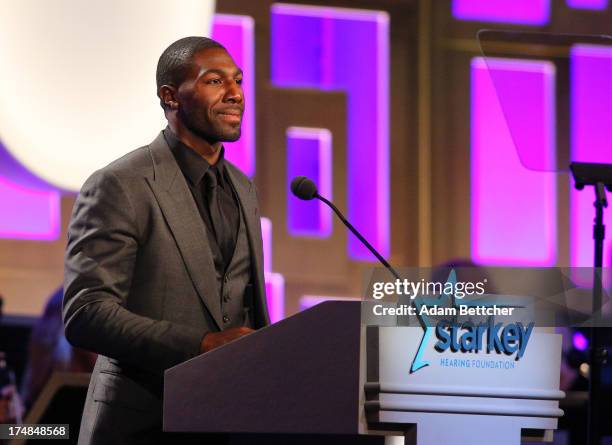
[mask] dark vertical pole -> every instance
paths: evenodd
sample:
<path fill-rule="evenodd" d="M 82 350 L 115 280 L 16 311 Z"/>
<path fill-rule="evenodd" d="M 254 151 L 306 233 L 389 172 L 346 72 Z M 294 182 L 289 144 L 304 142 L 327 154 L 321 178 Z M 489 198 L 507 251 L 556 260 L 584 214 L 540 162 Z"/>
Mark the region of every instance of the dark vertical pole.
<path fill-rule="evenodd" d="M 600 441 L 601 377 L 601 361 L 600 344 L 598 336 L 599 316 L 601 310 L 602 284 L 603 244 L 605 237 L 605 227 L 603 223 L 603 210 L 607 205 L 605 188 L 602 182 L 598 182 L 595 187 L 596 199 L 594 203 L 596 210 L 593 235 L 595 243 L 594 268 L 593 275 L 593 295 L 592 318 L 593 327 L 590 328 L 589 373 L 589 398 L 588 421 L 588 444 L 593 445 L 600 445 Z"/>

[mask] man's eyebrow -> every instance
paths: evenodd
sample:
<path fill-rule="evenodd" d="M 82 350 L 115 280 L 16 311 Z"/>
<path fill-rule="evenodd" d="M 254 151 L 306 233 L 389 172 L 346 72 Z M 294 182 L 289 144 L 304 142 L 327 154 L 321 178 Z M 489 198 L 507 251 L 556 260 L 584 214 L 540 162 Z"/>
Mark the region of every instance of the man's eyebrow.
<path fill-rule="evenodd" d="M 202 75 L 212 74 L 210 73 L 217 74 L 223 76 L 227 73 L 223 70 L 212 68 L 211 69 L 205 70 L 203 74 Z M 234 76 L 241 75 L 243 74 L 243 70 L 239 68 L 237 68 L 234 72 Z"/>

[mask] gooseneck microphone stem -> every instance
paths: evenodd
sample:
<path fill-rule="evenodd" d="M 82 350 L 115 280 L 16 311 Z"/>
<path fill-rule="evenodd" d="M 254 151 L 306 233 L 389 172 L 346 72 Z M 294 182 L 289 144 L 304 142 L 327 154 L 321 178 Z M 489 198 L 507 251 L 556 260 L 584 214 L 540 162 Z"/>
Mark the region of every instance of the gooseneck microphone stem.
<path fill-rule="evenodd" d="M 344 216 L 336 206 L 330 201 L 317 193 L 315 193 L 314 197 L 320 200 L 330 207 L 336 214 L 343 223 L 376 257 L 389 271 L 395 278 L 400 279 L 400 277 L 396 270 L 386 261 L 366 239 L 362 236 Z"/>

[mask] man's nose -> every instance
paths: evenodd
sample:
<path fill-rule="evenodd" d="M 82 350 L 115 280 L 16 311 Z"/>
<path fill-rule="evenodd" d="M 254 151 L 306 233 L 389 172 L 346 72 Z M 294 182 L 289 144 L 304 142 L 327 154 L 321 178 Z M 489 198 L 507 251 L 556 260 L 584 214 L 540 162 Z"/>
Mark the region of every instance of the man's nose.
<path fill-rule="evenodd" d="M 235 82 L 229 84 L 225 97 L 225 100 L 229 102 L 240 103 L 243 101 L 243 91 L 241 85 Z"/>

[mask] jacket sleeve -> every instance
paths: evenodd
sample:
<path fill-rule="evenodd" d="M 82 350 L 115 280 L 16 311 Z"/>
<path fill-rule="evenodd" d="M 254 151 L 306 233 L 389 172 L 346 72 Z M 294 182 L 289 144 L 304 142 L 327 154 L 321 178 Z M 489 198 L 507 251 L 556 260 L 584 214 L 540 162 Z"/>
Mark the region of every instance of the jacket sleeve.
<path fill-rule="evenodd" d="M 63 315 L 66 337 L 72 345 L 154 372 L 160 372 L 198 354 L 201 340 L 205 333 L 194 328 L 138 315 L 125 308 L 130 288 L 139 246 L 138 226 L 134 208 L 116 176 L 111 171 L 99 170 L 86 181 L 75 203 L 68 231 L 68 242 L 65 260 Z"/>

